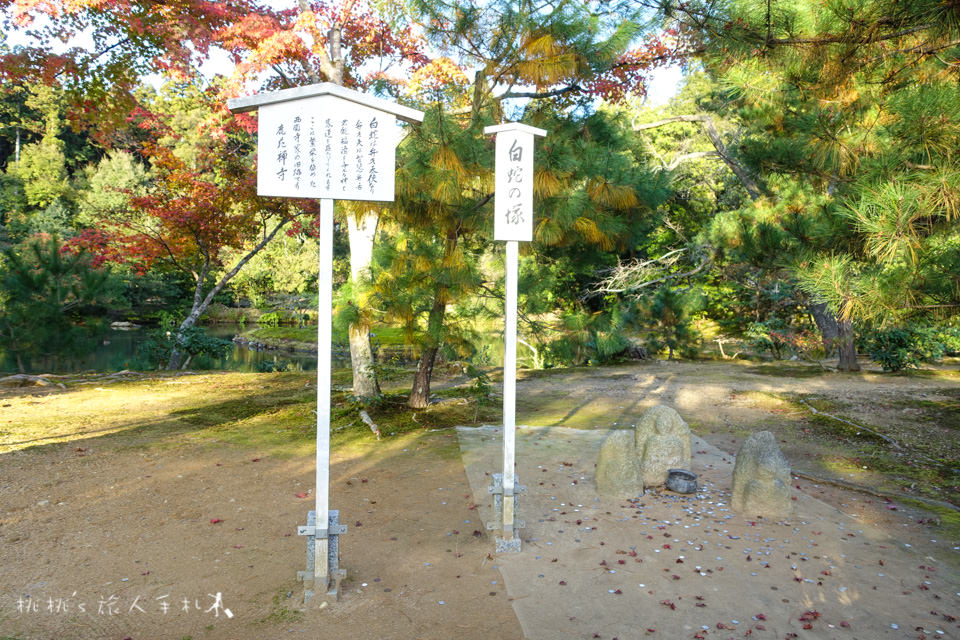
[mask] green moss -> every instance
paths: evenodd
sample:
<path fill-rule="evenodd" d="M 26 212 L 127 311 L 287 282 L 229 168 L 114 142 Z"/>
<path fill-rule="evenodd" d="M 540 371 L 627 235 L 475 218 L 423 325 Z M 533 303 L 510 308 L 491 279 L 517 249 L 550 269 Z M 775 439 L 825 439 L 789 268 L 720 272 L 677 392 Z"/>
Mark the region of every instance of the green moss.
<path fill-rule="evenodd" d="M 303 612 L 292 608 L 294 601 L 292 597 L 293 589 L 282 588 L 276 592 L 272 599 L 272 612 L 265 617 L 259 620 L 260 623 L 276 624 L 281 623 L 293 623 L 300 622 L 304 616 Z"/>

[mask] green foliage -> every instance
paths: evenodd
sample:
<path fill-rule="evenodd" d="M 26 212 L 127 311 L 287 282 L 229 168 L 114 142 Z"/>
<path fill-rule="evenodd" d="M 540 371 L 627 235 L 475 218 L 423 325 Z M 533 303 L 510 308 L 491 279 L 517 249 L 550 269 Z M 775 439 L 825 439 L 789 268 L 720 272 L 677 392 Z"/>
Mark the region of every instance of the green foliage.
<path fill-rule="evenodd" d="M 666 348 L 669 360 L 673 358 L 676 351 L 685 357 L 696 357 L 700 342 L 700 336 L 693 324 L 694 317 L 703 304 L 698 294 L 689 292 L 681 292 L 674 288 L 662 287 L 652 297 L 645 306 L 643 313 L 645 325 L 647 326 L 647 342 L 651 352 L 656 353 Z"/>
<path fill-rule="evenodd" d="M 193 326 L 180 331 L 177 315 L 161 311 L 159 327 L 149 333 L 146 340 L 140 345 L 139 354 L 151 368 L 161 368 L 169 362 L 175 347 L 182 354 L 186 354 L 187 358 L 182 365 L 185 368 L 195 356 L 204 355 L 219 359 L 225 357 L 234 346 L 230 340 L 211 336 L 201 327 Z M 177 339 L 178 333 L 181 337 L 179 343 Z"/>
<path fill-rule="evenodd" d="M 3 250 L 3 263 L 0 267 L 0 294 L 2 298 L 0 318 L 0 345 L 14 356 L 20 369 L 24 370 L 24 361 L 34 356 L 57 356 L 78 354 L 90 349 L 105 327 L 105 323 L 100 317 L 103 307 L 116 293 L 108 271 L 92 268 L 89 256 L 81 252 L 66 252 L 57 237 L 46 240 L 33 240 L 20 247 Z"/>
<path fill-rule="evenodd" d="M 135 158 L 130 152 L 116 151 L 108 154 L 95 166 L 91 164 L 86 167 L 83 174 L 83 185 L 78 195 L 76 223 L 81 226 L 93 226 L 112 220 L 118 221 L 118 216 L 127 210 L 130 195 L 143 195 L 149 178 L 147 170 Z"/>
<path fill-rule="evenodd" d="M 283 315 L 279 312 L 272 312 L 261 314 L 256 321 L 258 325 L 265 327 L 278 327 L 283 319 Z"/>
<path fill-rule="evenodd" d="M 943 356 L 955 353 L 960 349 L 960 330 L 953 328 L 944 328 L 925 325 L 907 325 L 909 326 L 879 329 L 869 333 L 864 339 L 867 352 L 871 359 L 881 365 L 884 371 L 899 371 L 909 368 L 918 368 L 922 363 L 939 361 Z"/>

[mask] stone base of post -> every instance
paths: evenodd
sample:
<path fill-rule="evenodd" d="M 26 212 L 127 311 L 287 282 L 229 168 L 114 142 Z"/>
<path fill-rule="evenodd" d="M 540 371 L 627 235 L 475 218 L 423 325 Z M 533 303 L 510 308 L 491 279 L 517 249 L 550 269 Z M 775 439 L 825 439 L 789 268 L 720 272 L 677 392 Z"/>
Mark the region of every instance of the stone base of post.
<path fill-rule="evenodd" d="M 347 526 L 339 524 L 339 510 L 330 510 L 327 529 L 318 530 L 316 526 L 316 512 L 311 510 L 308 514 L 307 525 L 298 527 L 298 535 L 307 537 L 306 571 L 298 571 L 298 580 L 305 582 L 304 603 L 308 602 L 318 592 L 338 600 L 340 595 L 340 585 L 347 572 L 339 567 L 339 536 L 346 533 Z M 306 587 L 307 583 L 312 583 L 312 587 Z"/>
<path fill-rule="evenodd" d="M 521 540 L 517 529 L 525 528 L 525 522 L 517 517 L 519 499 L 517 494 L 526 492 L 526 487 L 515 483 L 513 495 L 505 495 L 503 484 L 503 473 L 494 473 L 492 476 L 493 484 L 488 487 L 488 493 L 493 496 L 493 518 L 487 523 L 486 528 L 490 530 L 502 529 L 502 536 L 495 536 L 496 552 L 519 552 L 521 548 Z"/>

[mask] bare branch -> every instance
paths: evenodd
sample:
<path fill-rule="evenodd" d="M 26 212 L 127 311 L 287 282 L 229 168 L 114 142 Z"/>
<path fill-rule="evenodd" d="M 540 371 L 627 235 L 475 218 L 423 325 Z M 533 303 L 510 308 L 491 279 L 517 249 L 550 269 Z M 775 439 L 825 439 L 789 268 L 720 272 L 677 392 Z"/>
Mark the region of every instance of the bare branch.
<path fill-rule="evenodd" d="M 738 178 L 752 200 L 758 199 L 762 193 L 759 186 L 742 165 L 729 154 L 714 124 L 712 117 L 706 114 L 693 114 L 673 116 L 650 123 L 637 124 L 635 121 L 632 125 L 634 132 L 658 127 L 675 122 L 699 122 L 715 148 L 718 155 Z"/>
<path fill-rule="evenodd" d="M 674 170 L 681 164 L 689 160 L 706 157 L 720 157 L 720 154 L 716 151 L 703 151 L 699 152 L 693 152 L 680 155 L 672 159 L 670 163 L 665 167 L 669 170 Z"/>
<path fill-rule="evenodd" d="M 613 293 L 637 296 L 642 290 L 658 284 L 688 278 L 699 273 L 708 267 L 713 261 L 711 254 L 705 254 L 702 258 L 700 264 L 691 270 L 685 272 L 669 273 L 664 272 L 679 262 L 681 255 L 688 250 L 684 248 L 671 251 L 656 259 L 644 260 L 636 260 L 625 263 L 621 262 L 615 267 L 608 271 L 609 275 L 586 292 L 586 298 Z"/>

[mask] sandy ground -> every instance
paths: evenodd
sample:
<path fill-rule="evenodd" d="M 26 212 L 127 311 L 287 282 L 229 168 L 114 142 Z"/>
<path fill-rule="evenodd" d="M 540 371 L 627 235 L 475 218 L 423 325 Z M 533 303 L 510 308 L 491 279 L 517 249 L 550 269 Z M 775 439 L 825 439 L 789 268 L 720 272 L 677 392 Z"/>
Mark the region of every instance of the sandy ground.
<path fill-rule="evenodd" d="M 3 455 L 0 496 L 0 638 L 57 640 L 318 638 L 522 638 L 522 634 L 499 575 L 487 555 L 493 548 L 478 518 L 455 446 L 455 435 L 447 433 L 373 443 L 375 463 L 363 454 L 349 459 L 335 456 L 331 478 L 333 506 L 340 509 L 349 528 L 341 540 L 342 565 L 349 571 L 341 600 L 320 609 L 321 599 L 301 613 L 302 586 L 296 581 L 296 571 L 305 569 L 306 539 L 296 536 L 296 525 L 305 524 L 310 498 L 295 497 L 313 487 L 313 459 L 277 459 L 226 449 L 187 447 L 165 452 L 99 451 L 96 445 L 69 445 Z M 220 593 L 223 607 L 211 609 Z"/>
<path fill-rule="evenodd" d="M 487 532 L 489 474 L 500 470 L 499 434 L 494 427 L 387 438 L 333 453 L 332 503 L 350 529 L 341 539 L 341 564 L 349 571 L 340 602 L 302 604 L 295 572 L 305 568 L 305 540 L 295 534 L 310 507 L 314 471 L 312 456 L 275 457 L 235 446 L 185 444 L 171 449 L 118 446 L 96 436 L 0 455 L 0 639 L 269 639 L 286 637 L 375 639 L 709 638 L 960 638 L 960 541 L 939 539 L 926 514 L 872 497 L 799 480 L 795 482 L 795 517 L 780 523 L 746 519 L 727 510 L 730 473 L 737 442 L 729 430 L 694 445 L 694 470 L 702 475 L 702 491 L 694 497 L 652 492 L 633 501 L 597 498 L 592 480 L 597 448 L 608 426 L 627 423 L 653 402 L 671 402 L 691 422 L 741 425 L 745 430 L 778 420 L 778 416 L 737 398 L 741 392 L 756 389 L 813 391 L 857 397 L 936 392 L 957 384 L 897 379 L 897 385 L 861 379 L 777 379 L 745 373 L 720 375 L 710 366 L 668 364 L 608 369 L 521 382 L 520 399 L 537 397 L 556 422 L 597 429 L 523 428 L 518 438 L 518 474 L 528 490 L 521 500 L 523 552 L 494 554 L 493 532 Z"/>

